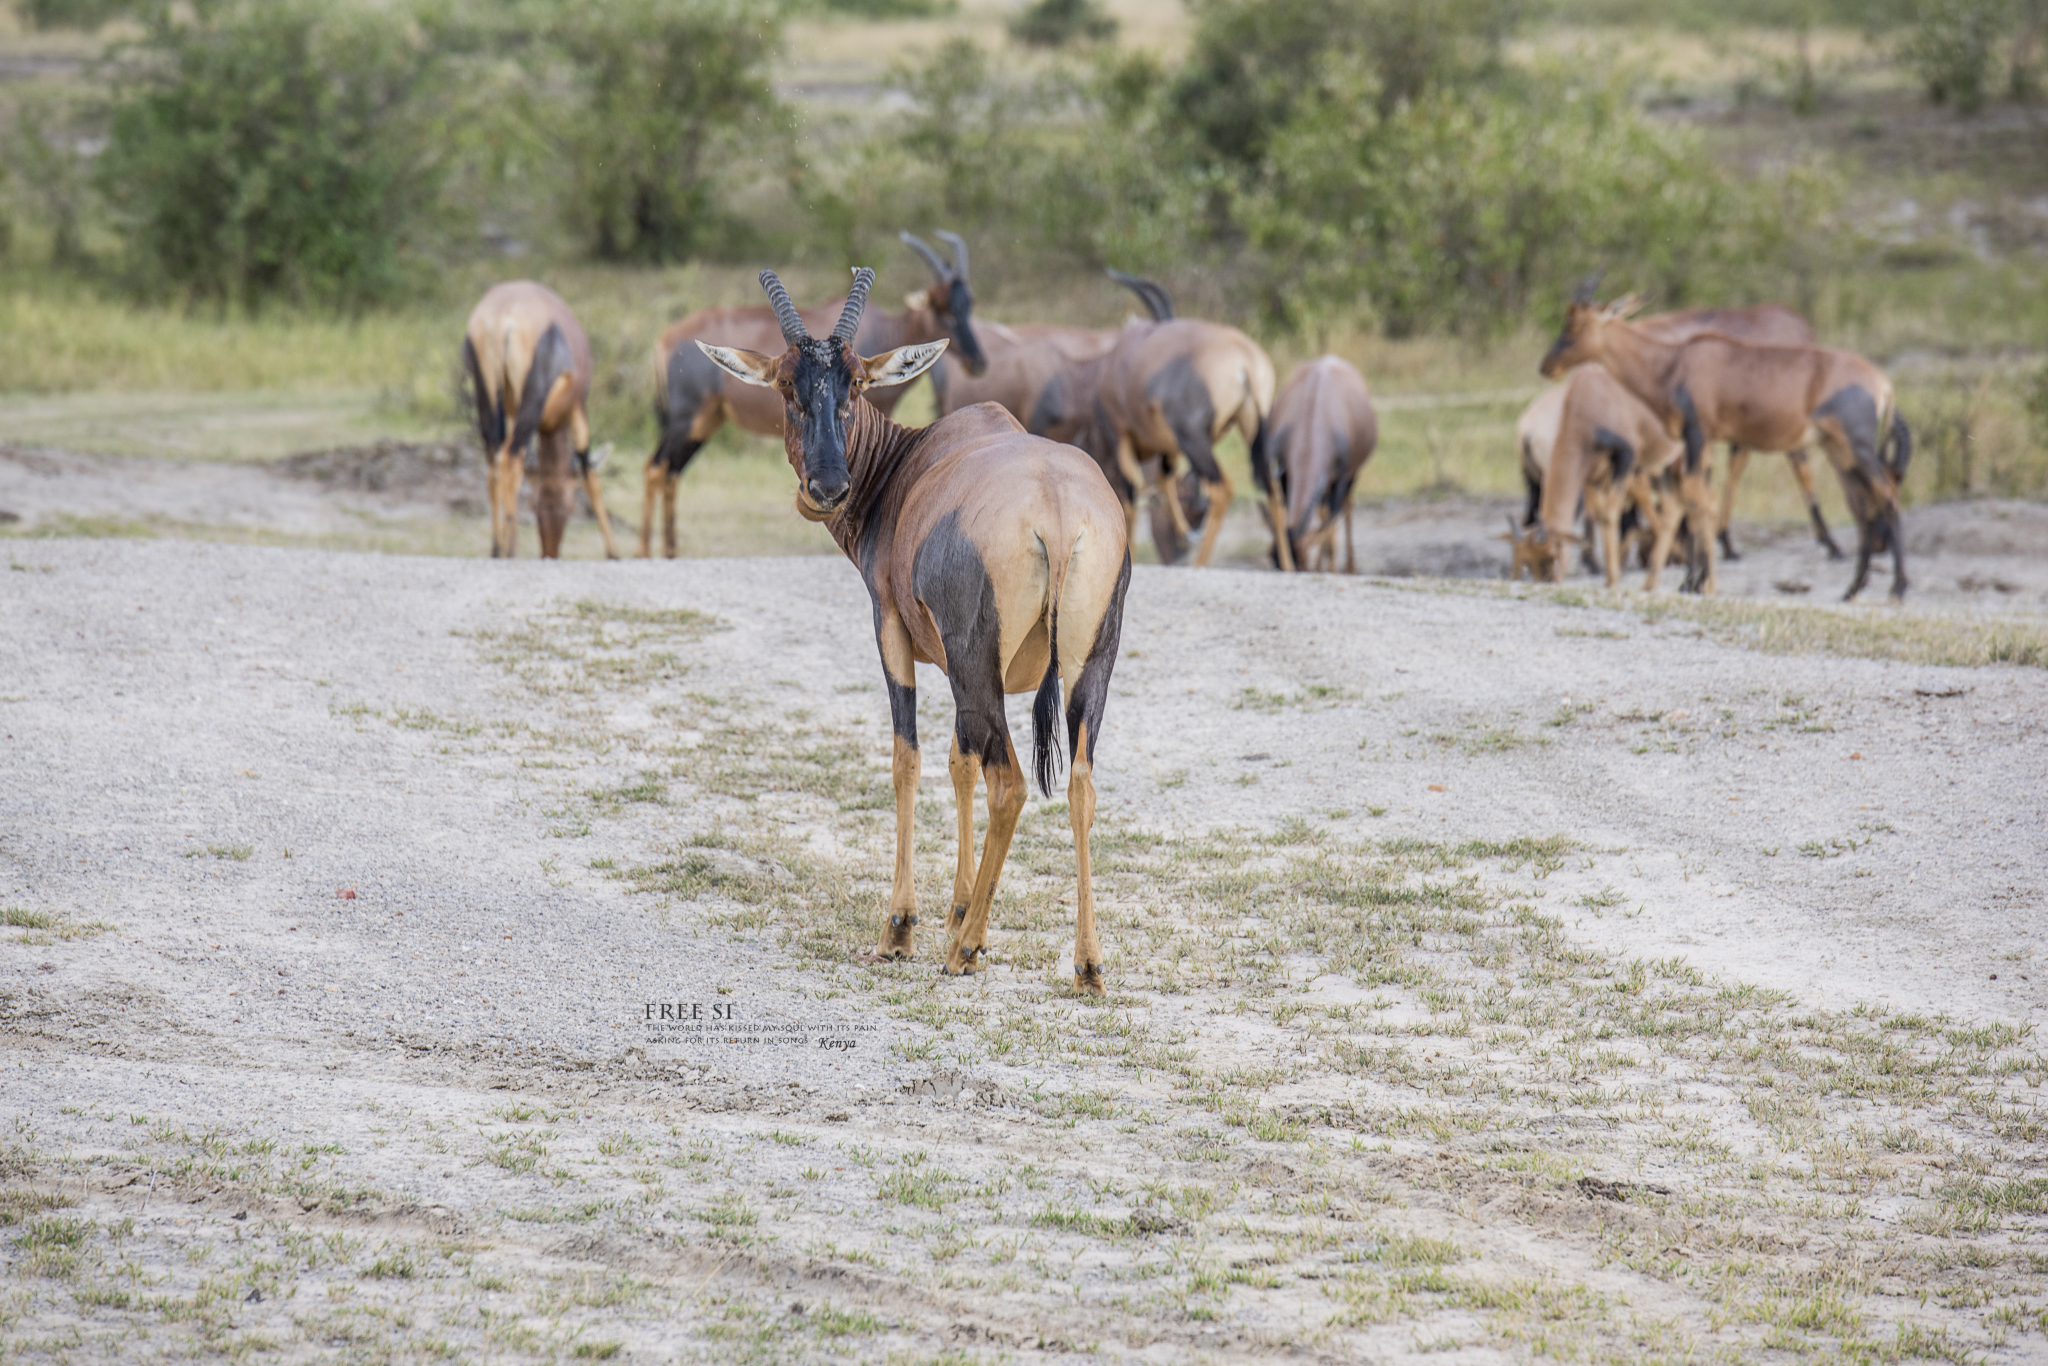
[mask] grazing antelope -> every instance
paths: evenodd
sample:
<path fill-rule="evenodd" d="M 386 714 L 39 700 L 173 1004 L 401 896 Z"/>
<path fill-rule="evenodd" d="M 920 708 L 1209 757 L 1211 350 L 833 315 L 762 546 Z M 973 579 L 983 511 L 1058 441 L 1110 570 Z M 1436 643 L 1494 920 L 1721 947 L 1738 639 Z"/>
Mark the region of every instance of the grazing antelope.
<path fill-rule="evenodd" d="M 1710 333 L 1680 344 L 1660 343 L 1606 309 L 1575 299 L 1568 309 L 1563 329 L 1541 364 L 1544 375 L 1552 377 L 1583 361 L 1598 361 L 1684 441 L 1686 476 L 1699 474 L 1706 443 L 1722 440 L 1759 450 L 1790 450 L 1817 439 L 1836 470 L 1858 529 L 1858 566 L 1844 600 L 1853 598 L 1867 583 L 1872 555 L 1889 547 L 1894 562 L 1893 599 L 1901 598 L 1906 588 L 1899 499 L 1911 448 L 1910 431 L 1897 410 L 1891 382 L 1875 365 L 1851 353 L 1819 347 L 1752 346 Z M 1714 540 L 1705 534 L 1693 536 L 1687 586 L 1711 593 L 1715 584 Z"/>
<path fill-rule="evenodd" d="M 1527 528 L 1536 524 L 1544 483 L 1547 477 L 1558 427 L 1562 417 L 1566 384 L 1560 381 L 1544 389 L 1526 406 L 1516 423 L 1516 447 L 1524 477 L 1527 499 L 1522 525 Z"/>
<path fill-rule="evenodd" d="M 1812 325 L 1801 314 L 1780 305 L 1769 304 L 1737 308 L 1701 308 L 1628 319 L 1660 343 L 1679 344 L 1701 335 L 1716 334 L 1753 345 L 1813 346 L 1818 341 Z M 1750 461 L 1751 448 L 1731 443 L 1719 510 L 1717 535 L 1723 556 L 1732 560 L 1741 558 L 1730 531 L 1736 492 Z M 1844 557 L 1828 528 L 1817 499 L 1811 463 L 1804 447 L 1784 452 L 1802 492 L 1817 540 L 1834 560 Z M 1629 318 L 1631 299 L 1617 305 L 1617 316 Z"/>
<path fill-rule="evenodd" d="M 1535 525 L 1525 536 L 1535 545 L 1517 556 L 1517 564 L 1528 563 L 1534 579 L 1562 582 L 1567 546 L 1582 539 L 1571 531 L 1582 502 L 1589 521 L 1599 528 L 1605 579 L 1610 589 L 1619 585 L 1623 554 L 1621 523 L 1624 509 L 1633 503 L 1652 533 L 1653 542 L 1644 589 L 1654 591 L 1683 517 L 1689 513 L 1700 526 L 1712 525 L 1713 501 L 1703 473 L 1683 475 L 1683 445 L 1666 431 L 1656 415 L 1599 364 L 1576 366 L 1560 386 L 1562 401 Z M 1659 497 L 1674 476 L 1677 486 L 1671 497 Z"/>
<path fill-rule="evenodd" d="M 1151 488 L 1161 495 L 1179 541 L 1189 539 L 1198 518 L 1204 525 L 1194 565 L 1208 565 L 1234 492 L 1215 455 L 1215 444 L 1232 428 L 1241 432 L 1250 448 L 1254 470 L 1264 467 L 1266 430 L 1276 382 L 1271 361 L 1257 343 L 1236 328 L 1207 321 L 1176 318 L 1164 291 L 1155 284 L 1113 271 L 1111 276 L 1139 296 L 1154 319 L 1128 323 L 1103 359 L 1097 390 L 1104 438 L 1110 442 L 1124 483 L 1136 490 Z M 1183 492 L 1175 486 L 1183 461 L 1196 478 L 1206 499 L 1206 513 L 1189 514 Z M 1142 465 L 1156 458 L 1160 466 L 1150 479 Z M 1134 513 L 1135 492 L 1126 503 L 1126 513 Z M 1127 522 L 1135 538 L 1134 514 Z"/>
<path fill-rule="evenodd" d="M 1069 400 L 1062 385 L 1067 369 L 1099 358 L 1116 343 L 1118 332 L 1044 325 L 1007 326 L 983 318 L 976 329 L 986 356 L 986 370 L 974 376 L 949 353 L 931 372 L 940 416 L 983 402 L 996 402 L 1035 433 L 1042 434 L 1041 426 L 1063 421 Z"/>
<path fill-rule="evenodd" d="M 1337 517 L 1342 513 L 1345 541 L 1345 573 L 1357 572 L 1352 522 L 1352 496 L 1356 477 L 1375 449 L 1378 433 L 1377 417 L 1362 376 L 1350 363 L 1332 354 L 1298 365 L 1277 396 L 1269 420 L 1270 435 L 1252 473 L 1268 500 L 1269 518 L 1274 529 L 1276 562 L 1283 571 L 1308 568 L 1312 555 L 1325 567 L 1334 567 Z"/>
<path fill-rule="evenodd" d="M 662 333 L 656 352 L 658 444 L 646 467 L 639 554 L 649 558 L 655 510 L 659 504 L 665 556 L 677 555 L 675 494 L 679 477 L 695 454 L 728 420 L 757 435 L 783 435 L 783 405 L 744 386 L 727 387 L 724 373 L 689 343 L 700 339 L 737 347 L 772 346 L 777 334 L 776 318 L 767 308 L 755 307 L 701 309 Z M 900 234 L 937 277 L 930 287 L 907 296 L 904 312 L 867 314 L 857 344 L 859 350 L 877 352 L 949 338 L 969 374 L 980 375 L 987 365 L 971 322 L 973 299 L 967 282 L 968 248 L 956 234 L 941 233 L 954 246 L 955 262 L 949 266 L 930 247 L 907 233 Z M 874 387 L 866 396 L 886 417 L 906 392 L 907 384 L 893 383 Z M 824 328 L 844 311 L 844 297 L 810 310 L 807 320 Z"/>
<path fill-rule="evenodd" d="M 854 346 L 873 272 L 863 268 L 831 334 L 815 339 L 772 270 L 760 275 L 788 349 L 774 355 L 696 342 L 703 356 L 741 383 L 771 391 L 784 408 L 784 446 L 797 477 L 799 514 L 823 524 L 860 571 L 871 597 L 893 724 L 897 836 L 893 891 L 878 953 L 910 957 L 917 914 L 912 868 L 914 802 L 920 773 L 914 665 L 933 662 L 947 675 L 957 709 L 949 765 L 956 797 L 958 843 L 947 973 L 974 972 L 985 953 L 992 899 L 1026 794 L 1025 771 L 1006 724 L 1004 695 L 1033 689 L 1034 767 L 1041 791 L 1049 793 L 1059 762 L 1062 688 L 1070 766 L 1068 796 L 1078 878 L 1075 989 L 1102 992 L 1102 962 L 1093 904 L 1089 838 L 1096 801 L 1091 771 L 1119 641 L 1130 563 L 1120 505 L 1096 466 L 1079 451 L 1026 433 L 1012 416 L 990 403 L 960 410 L 923 429 L 901 428 L 863 398 L 871 386 L 906 384 L 938 360 L 946 341 L 912 344 L 864 358 Z M 981 777 L 987 779 L 989 820 L 980 861 L 974 859 L 974 793 Z"/>
<path fill-rule="evenodd" d="M 536 510 L 542 558 L 556 558 L 574 504 L 572 478 L 580 478 L 600 528 L 608 558 L 617 559 L 611 527 L 595 474 L 603 454 L 592 460 L 586 405 L 593 370 L 587 336 L 565 302 L 549 288 L 529 280 L 493 286 L 471 312 L 462 353 L 487 459 L 493 558 L 516 554 L 519 496 L 527 447 L 538 439 L 536 462 Z"/>

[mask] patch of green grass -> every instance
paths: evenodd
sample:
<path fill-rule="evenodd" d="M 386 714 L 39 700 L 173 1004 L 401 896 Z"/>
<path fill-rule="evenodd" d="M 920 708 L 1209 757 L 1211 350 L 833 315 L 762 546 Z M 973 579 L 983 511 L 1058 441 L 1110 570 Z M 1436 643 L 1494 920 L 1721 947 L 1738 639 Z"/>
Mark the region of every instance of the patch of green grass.
<path fill-rule="evenodd" d="M 191 850 L 186 853 L 186 858 L 207 857 L 242 862 L 250 859 L 255 851 L 253 845 L 241 843 L 233 844 L 211 844 L 202 849 Z"/>

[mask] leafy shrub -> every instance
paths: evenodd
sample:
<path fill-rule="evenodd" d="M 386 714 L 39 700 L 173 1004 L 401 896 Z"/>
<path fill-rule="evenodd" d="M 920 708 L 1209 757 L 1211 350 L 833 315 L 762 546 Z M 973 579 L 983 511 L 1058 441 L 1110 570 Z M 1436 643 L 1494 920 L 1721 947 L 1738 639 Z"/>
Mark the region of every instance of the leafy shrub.
<path fill-rule="evenodd" d="M 867 18 L 893 19 L 937 17 L 956 12 L 959 0 L 819 0 L 820 8 L 828 12 Z"/>
<path fill-rule="evenodd" d="M 594 255 L 605 260 L 673 261 L 713 247 L 736 231 L 720 204 L 721 173 L 730 166 L 757 167 L 787 143 L 783 119 L 765 73 L 780 42 L 774 7 L 733 0 L 607 0 L 567 10 L 556 27 L 557 41 L 569 57 L 578 95 L 568 145 L 573 188 L 568 215 Z"/>
<path fill-rule="evenodd" d="M 1396 336 L 1428 327 L 1482 328 L 1519 317 L 1531 306 L 1547 307 L 1574 276 L 1597 264 L 1664 298 L 1684 299 L 1740 263 L 1783 262 L 1792 243 L 1816 230 L 1830 203 L 1828 187 L 1808 177 L 1772 195 L 1767 182 L 1740 182 L 1719 169 L 1691 137 L 1640 118 L 1617 87 L 1585 88 L 1554 76 L 1526 95 L 1471 89 L 1433 93 L 1380 116 L 1366 97 L 1375 76 L 1354 66 L 1331 74 L 1328 91 L 1303 107 L 1272 141 L 1270 179 L 1241 203 L 1239 213 L 1268 269 L 1264 288 L 1269 310 L 1294 323 L 1371 306 Z"/>
<path fill-rule="evenodd" d="M 146 288 L 252 305 L 275 295 L 349 306 L 396 295 L 410 276 L 408 257 L 433 216 L 439 172 L 420 98 L 436 60 L 400 15 L 386 10 L 305 0 L 245 0 L 200 6 L 191 18 L 160 11 L 118 94 L 96 178 L 126 242 L 135 279 Z"/>
<path fill-rule="evenodd" d="M 110 20 L 133 12 L 137 7 L 133 0 L 16 0 L 16 13 L 27 23 L 38 29 L 96 29 Z"/>
<path fill-rule="evenodd" d="M 57 266 L 76 266 L 85 262 L 84 229 L 90 196 L 89 164 L 79 150 L 82 141 L 75 109 L 65 107 L 53 91 L 39 91 L 24 96 L 16 106 L 13 126 L 0 135 L 0 155 L 7 170 L 9 209 L 23 213 L 48 235 L 50 261 Z M 14 220 L 11 214 L 4 221 L 0 251 L 11 247 Z"/>
<path fill-rule="evenodd" d="M 2013 24 L 2015 16 L 2013 0 L 1917 0 L 1916 13 L 1901 42 L 1901 58 L 1918 75 L 1931 101 L 1952 104 L 1960 113 L 1970 114 L 1982 109 L 1989 92 L 1999 44 Z"/>
<path fill-rule="evenodd" d="M 1119 26 L 1117 20 L 1103 9 L 1097 0 L 1033 0 L 1007 22 L 1012 38 L 1029 45 L 1045 47 L 1059 47 L 1080 41 L 1105 41 L 1115 36 Z"/>
<path fill-rule="evenodd" d="M 1258 162 L 1272 133 L 1286 123 L 1299 103 L 1317 93 L 1319 74 L 1332 56 L 1373 72 L 1374 83 L 1351 93 L 1367 96 L 1382 114 L 1435 88 L 1465 83 L 1497 68 L 1499 48 L 1524 11 L 1521 0 L 1198 0 L 1196 31 L 1190 56 L 1174 83 L 1171 98 L 1177 114 L 1206 155 L 1247 167 Z"/>

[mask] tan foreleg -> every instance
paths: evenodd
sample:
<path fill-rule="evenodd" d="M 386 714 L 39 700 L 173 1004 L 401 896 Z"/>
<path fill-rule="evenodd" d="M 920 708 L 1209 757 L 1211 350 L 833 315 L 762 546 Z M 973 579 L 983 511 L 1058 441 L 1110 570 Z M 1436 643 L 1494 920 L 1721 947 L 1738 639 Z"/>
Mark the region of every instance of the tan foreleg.
<path fill-rule="evenodd" d="M 1178 539 L 1184 544 L 1193 538 L 1193 529 L 1181 499 L 1179 481 L 1173 472 L 1170 457 L 1161 457 L 1159 461 L 1159 472 L 1156 496 L 1164 500 Z"/>
<path fill-rule="evenodd" d="M 660 493 L 661 483 L 665 476 L 665 464 L 658 456 L 649 459 L 644 473 L 642 514 L 640 521 L 640 557 L 644 559 L 652 557 L 652 537 Z"/>
<path fill-rule="evenodd" d="M 1695 526 L 1713 527 L 1717 513 L 1714 497 L 1703 466 L 1699 473 L 1682 476 L 1682 489 L 1688 513 Z M 1704 554 L 1704 574 L 1695 585 L 1697 591 L 1705 597 L 1717 593 L 1718 537 L 1710 531 L 1706 535 L 1695 539 L 1696 553 Z"/>
<path fill-rule="evenodd" d="M 1293 573 L 1296 567 L 1284 508 L 1279 496 L 1277 479 L 1269 488 L 1267 504 L 1269 517 L 1275 538 L 1277 563 L 1282 572 Z M 1207 539 L 1205 527 L 1205 544 Z"/>
<path fill-rule="evenodd" d="M 1070 820 L 1075 846 L 1077 886 L 1077 932 L 1073 954 L 1074 990 L 1098 995 L 1104 992 L 1101 949 L 1097 929 L 1093 894 L 1090 838 L 1096 803 L 1091 764 L 1087 759 L 1090 738 L 1084 723 L 1077 737 L 1068 790 Z"/>
<path fill-rule="evenodd" d="M 508 455 L 505 467 L 506 488 L 503 501 L 505 550 L 506 557 L 516 557 L 519 527 L 519 499 L 524 477 L 524 459 L 521 453 L 513 452 Z"/>
<path fill-rule="evenodd" d="M 956 733 L 949 758 L 949 769 L 956 797 L 957 837 L 956 874 L 948 926 L 950 932 L 957 935 L 965 924 L 975 883 L 974 830 L 975 793 L 983 773 L 980 758 L 961 750 Z"/>
<path fill-rule="evenodd" d="M 679 483 L 679 475 L 665 473 L 661 490 L 663 553 L 665 558 L 676 558 L 678 554 L 677 527 L 677 495 Z"/>
<path fill-rule="evenodd" d="M 502 507 L 504 483 L 503 463 L 504 455 L 502 451 L 487 452 L 487 488 L 488 492 L 491 554 L 492 558 L 501 558 L 504 554 L 503 519 Z"/>
<path fill-rule="evenodd" d="M 1357 567 L 1353 534 L 1353 504 L 1347 497 L 1344 508 L 1344 531 L 1346 551 L 1344 572 L 1348 574 L 1357 574 Z"/>
<path fill-rule="evenodd" d="M 890 958 L 914 957 L 914 928 L 918 919 L 913 867 L 915 802 L 921 769 L 920 751 L 900 734 L 895 738 L 892 768 L 896 814 L 896 853 L 889 913 L 880 933 L 878 955 Z"/>
<path fill-rule="evenodd" d="M 1644 586 L 1644 592 L 1654 592 L 1658 586 L 1661 573 L 1670 556 L 1679 527 L 1683 519 L 1683 511 L 1677 490 L 1669 485 L 1677 477 L 1675 473 L 1666 477 L 1666 487 L 1658 500 L 1652 523 L 1655 530 Z"/>
<path fill-rule="evenodd" d="M 946 970 L 952 976 L 976 971 L 980 960 L 986 953 L 987 932 L 993 898 L 1014 831 L 1026 799 L 1026 778 L 1012 747 L 1001 764 L 983 764 L 988 787 L 989 823 L 965 919 L 949 951 Z"/>
<path fill-rule="evenodd" d="M 595 470 L 585 469 L 582 478 L 584 487 L 599 526 L 607 558 L 614 561 L 620 558 L 615 545 L 612 527 L 604 503 L 600 487 Z"/>
<path fill-rule="evenodd" d="M 1118 433 L 1115 454 L 1116 463 L 1132 493 L 1127 509 L 1127 551 L 1134 552 L 1136 547 L 1137 524 L 1135 514 L 1136 506 L 1144 500 L 1148 487 L 1145 475 L 1136 458 L 1135 444 L 1128 433 Z"/>
<path fill-rule="evenodd" d="M 1731 446 L 1716 528 L 1718 538 L 1731 559 L 1740 557 L 1731 538 L 1732 515 L 1739 484 L 1747 469 L 1751 454 L 1747 447 Z"/>
<path fill-rule="evenodd" d="M 1203 537 L 1194 562 L 1195 568 L 1207 567 L 1231 504 L 1234 491 L 1228 476 L 1219 470 L 1217 480 L 1209 486 L 1210 505 L 1203 532 Z"/>
<path fill-rule="evenodd" d="M 913 865 L 915 804 L 921 772 L 921 759 L 915 733 L 916 685 L 914 649 L 901 619 L 892 613 L 883 618 L 878 633 L 878 644 L 891 695 L 892 724 L 895 730 L 892 770 L 896 820 L 896 845 L 893 882 L 888 914 L 880 930 L 877 955 L 888 958 L 908 958 L 914 954 L 914 930 L 918 917 Z"/>

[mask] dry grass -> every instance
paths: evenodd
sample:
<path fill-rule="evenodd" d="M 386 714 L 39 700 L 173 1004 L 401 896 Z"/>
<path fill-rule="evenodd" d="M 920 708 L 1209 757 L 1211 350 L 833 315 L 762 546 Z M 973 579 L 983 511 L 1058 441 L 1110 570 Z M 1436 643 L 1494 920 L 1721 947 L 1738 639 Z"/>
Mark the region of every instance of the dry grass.
<path fill-rule="evenodd" d="M 1733 599 L 1658 599 L 1637 608 L 1646 621 L 1679 620 L 1699 623 L 1716 639 L 1769 653 L 1799 654 L 1820 653 L 1933 665 L 1972 666 L 2001 663 L 2048 669 L 2048 627 L 2026 620 L 1972 620 L 1872 609 L 1785 605 Z"/>

